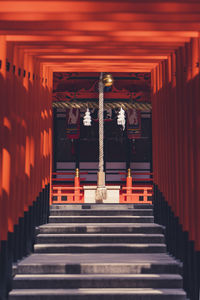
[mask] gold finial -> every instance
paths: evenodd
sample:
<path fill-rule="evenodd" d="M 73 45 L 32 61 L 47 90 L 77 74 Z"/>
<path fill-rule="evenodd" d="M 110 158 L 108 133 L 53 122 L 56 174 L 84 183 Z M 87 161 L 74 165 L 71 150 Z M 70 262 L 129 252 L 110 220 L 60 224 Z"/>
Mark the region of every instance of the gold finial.
<path fill-rule="evenodd" d="M 79 177 L 79 168 L 76 168 L 75 173 L 75 177 Z"/>
<path fill-rule="evenodd" d="M 130 167 L 127 171 L 127 177 L 131 177 L 131 170 Z"/>
<path fill-rule="evenodd" d="M 108 87 L 113 85 L 114 80 L 111 74 L 107 73 L 106 72 L 103 76 L 103 79 L 102 79 L 104 86 Z"/>

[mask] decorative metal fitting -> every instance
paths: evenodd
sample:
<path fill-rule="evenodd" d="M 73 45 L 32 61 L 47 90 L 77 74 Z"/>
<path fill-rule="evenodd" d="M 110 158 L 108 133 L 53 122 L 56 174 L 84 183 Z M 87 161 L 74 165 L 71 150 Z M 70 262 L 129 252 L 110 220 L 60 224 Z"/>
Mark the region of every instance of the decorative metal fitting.
<path fill-rule="evenodd" d="M 79 179 L 79 168 L 76 168 L 75 173 L 75 177 L 78 177 Z"/>

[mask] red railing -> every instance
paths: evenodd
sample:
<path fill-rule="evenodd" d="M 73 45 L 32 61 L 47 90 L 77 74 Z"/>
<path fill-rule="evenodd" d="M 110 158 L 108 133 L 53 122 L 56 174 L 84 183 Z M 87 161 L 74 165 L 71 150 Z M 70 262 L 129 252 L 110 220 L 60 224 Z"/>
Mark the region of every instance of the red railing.
<path fill-rule="evenodd" d="M 53 198 L 52 200 L 53 204 L 73 203 L 84 203 L 84 195 L 83 191 L 82 193 L 80 192 L 84 190 L 83 189 L 82 187 L 78 187 L 72 186 L 73 187 L 66 186 L 62 186 L 58 185 L 60 186 L 53 186 L 53 190 L 52 192 Z"/>
<path fill-rule="evenodd" d="M 153 173 L 149 172 L 141 172 L 133 171 L 132 174 L 132 178 L 133 182 L 152 182 L 153 180 Z M 119 172 L 120 175 L 125 175 L 128 173 L 124 172 Z M 138 176 L 149 176 L 149 178 L 141 177 L 143 178 L 138 178 Z M 122 177 L 121 180 L 121 181 L 125 181 L 127 179 Z"/>
<path fill-rule="evenodd" d="M 153 188 L 153 186 L 151 185 L 149 186 L 142 186 L 126 187 L 122 187 L 122 192 L 120 196 L 120 203 L 147 203 L 152 204 Z"/>
<path fill-rule="evenodd" d="M 153 173 L 147 172 L 135 172 L 133 171 L 131 176 L 125 178 L 121 178 L 121 181 L 126 181 L 126 186 L 122 186 L 120 192 L 120 196 L 119 203 L 147 203 L 152 204 L 153 190 L 153 185 L 149 184 L 149 182 L 153 182 Z M 80 177 L 73 177 L 68 178 L 64 177 L 60 178 L 54 176 L 62 175 L 65 176 L 73 175 L 75 176 L 75 172 L 54 172 L 52 180 L 52 204 L 77 203 L 84 203 L 84 194 L 83 187 L 80 186 Z M 65 184 L 58 184 L 58 182 L 74 182 L 74 185 L 72 186 Z M 127 175 L 127 172 L 118 172 L 118 174 L 123 175 Z M 150 176 L 147 178 L 143 177 L 139 178 L 137 176 Z M 80 172 L 81 175 L 89 173 L 87 172 Z M 81 178 L 81 181 L 85 181 L 85 178 Z M 137 185 L 134 183 L 137 182 Z"/>
<path fill-rule="evenodd" d="M 126 186 L 121 189 L 120 199 L 120 203 L 147 203 L 152 204 L 153 190 L 153 185 L 149 184 L 149 182 L 153 182 L 153 173 L 147 172 L 138 172 L 134 171 L 133 170 L 131 178 L 130 176 L 125 179 L 126 178 L 121 178 L 122 182 L 126 180 Z M 142 177 L 138 178 L 138 176 L 148 176 L 148 178 Z M 122 172 L 120 174 L 122 175 L 127 174 Z M 134 183 L 137 182 L 137 184 Z M 145 183 L 147 182 L 148 184 Z"/>
<path fill-rule="evenodd" d="M 53 172 L 52 175 L 52 204 L 76 203 L 84 203 L 84 196 L 83 189 L 80 185 L 80 179 L 79 177 L 75 177 L 76 172 Z M 58 182 L 74 182 L 74 185 L 72 186 L 62 184 L 62 185 L 58 184 Z M 58 176 L 60 175 L 66 176 L 70 175 L 74 175 L 73 177 L 69 178 L 64 177 L 58 178 L 53 176 Z M 87 174 L 87 172 L 80 172 L 80 174 Z M 86 180 L 84 179 L 86 178 L 81 178 L 82 181 Z"/>

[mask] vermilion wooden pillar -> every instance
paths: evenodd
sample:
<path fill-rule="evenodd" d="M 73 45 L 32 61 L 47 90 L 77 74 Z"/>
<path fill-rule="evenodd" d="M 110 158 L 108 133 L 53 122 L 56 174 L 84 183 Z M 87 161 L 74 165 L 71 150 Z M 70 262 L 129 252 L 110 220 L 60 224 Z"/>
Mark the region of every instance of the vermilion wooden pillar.
<path fill-rule="evenodd" d="M 177 80 L 176 75 L 177 75 L 176 62 L 176 55 L 173 51 L 172 56 L 172 83 L 171 87 L 172 91 L 172 104 L 171 108 L 172 116 L 171 120 L 172 122 L 172 129 L 171 138 L 170 142 L 173 144 L 172 155 L 171 167 L 169 166 L 170 169 L 173 165 L 173 170 L 171 168 L 171 180 L 171 184 L 173 184 L 173 196 L 171 200 L 171 206 L 174 212 L 174 208 L 177 197 L 179 197 L 177 186 L 178 171 L 176 158 L 177 156 L 177 117 L 176 113 L 177 109 L 176 110 L 177 102 L 177 92 L 176 88 L 177 84 Z"/>
<path fill-rule="evenodd" d="M 166 67 L 165 86 L 165 90 L 166 98 L 165 96 L 166 115 L 166 145 L 168 145 L 168 150 L 166 154 L 166 164 L 168 165 L 171 160 L 172 150 L 172 146 L 170 142 L 171 134 L 171 115 L 169 112 L 169 108 L 171 104 L 170 90 L 171 86 L 171 57 L 169 57 L 167 61 L 166 59 L 165 65 Z M 168 188 L 167 191 L 167 196 L 169 200 L 169 202 L 172 198 L 172 192 L 171 177 L 170 168 L 168 167 L 166 171 L 166 184 Z"/>
<path fill-rule="evenodd" d="M 200 212 L 200 203 L 199 199 L 200 191 L 200 186 L 199 182 L 200 174 L 200 150 L 199 152 L 200 146 L 200 103 L 199 99 L 200 95 L 200 84 L 199 86 L 200 80 L 200 75 L 198 71 L 198 75 L 196 77 L 196 86 L 195 91 L 196 89 L 195 106 L 195 129 L 196 127 L 195 136 L 195 161 L 196 163 L 194 181 L 195 179 L 195 225 L 196 229 L 195 236 L 195 249 L 196 251 L 200 251 L 200 216 L 199 218 Z M 198 37 L 198 55 L 200 58 L 200 40 Z M 199 71 L 199 59 L 197 65 Z"/>
<path fill-rule="evenodd" d="M 159 83 L 159 70 L 157 66 L 156 71 L 156 85 L 157 93 L 156 97 L 157 115 L 157 129 L 158 133 L 157 148 L 156 158 L 158 162 L 159 162 L 157 166 L 158 176 L 158 185 L 160 185 L 160 181 L 161 171 L 160 173 L 161 163 L 160 165 L 162 154 L 160 150 L 160 146 L 161 140 L 159 139 L 160 131 L 160 105 L 159 88 L 160 88 Z"/>
<path fill-rule="evenodd" d="M 178 106 L 180 118 L 179 131 L 180 138 L 181 140 L 180 144 L 179 157 L 179 169 L 180 185 L 179 190 L 180 188 L 179 208 L 178 209 L 177 216 L 179 217 L 181 225 L 186 222 L 185 218 L 186 202 L 185 184 L 186 185 L 187 183 L 187 175 L 186 171 L 185 166 L 186 165 L 181 162 L 185 161 L 185 156 L 187 144 L 186 140 L 187 138 L 186 134 L 187 128 L 187 122 L 183 121 L 185 120 L 185 101 L 187 101 L 186 90 L 186 51 L 185 47 L 181 47 L 180 52 L 179 50 L 179 55 L 180 73 L 179 71 L 180 93 L 179 106 Z"/>
<path fill-rule="evenodd" d="M 168 163 L 168 151 L 165 150 L 170 147 L 169 146 L 167 142 L 168 135 L 167 137 L 167 112 L 166 107 L 167 99 L 166 86 L 167 88 L 166 81 L 166 64 L 164 60 L 162 63 L 162 92 L 163 114 L 163 129 L 164 135 L 163 146 L 163 150 L 165 154 L 163 160 L 164 168 L 163 168 L 165 171 L 163 175 L 163 190 L 164 196 L 165 194 L 168 199 L 168 191 L 169 193 L 167 186 L 167 181 Z"/>
<path fill-rule="evenodd" d="M 183 187 L 184 193 L 184 216 L 183 229 L 188 232 L 191 233 L 191 222 L 190 207 L 191 203 L 193 200 L 190 195 L 191 189 L 191 177 L 190 166 L 192 162 L 190 161 L 191 155 L 190 157 L 191 145 L 191 121 L 192 113 L 191 115 L 192 106 L 192 102 L 193 102 L 191 90 L 192 72 L 192 63 L 191 54 L 192 56 L 191 47 L 191 43 L 187 43 L 186 46 L 186 83 L 185 81 L 186 89 L 186 97 L 184 103 L 183 109 L 184 121 L 185 134 L 184 139 L 185 139 L 184 148 L 185 153 L 184 172 L 184 176 L 185 178 Z"/>
<path fill-rule="evenodd" d="M 13 232 L 13 227 L 18 224 L 19 218 L 24 218 L 25 211 L 27 212 L 42 190 L 47 187 L 50 183 L 51 174 L 52 152 L 51 130 L 52 126 L 51 100 L 52 82 L 52 72 L 49 68 L 45 67 L 35 58 L 26 54 L 22 48 L 15 47 L 12 43 L 7 44 L 5 38 L 0 37 L 0 59 L 1 63 L 0 74 L 1 106 L 0 112 L 1 116 L 0 120 L 1 124 L 0 129 L 1 138 L 0 167 L 0 186 L 3 192 L 0 199 L 0 240 L 6 240 L 8 232 Z M 7 72 L 6 69 L 6 57 L 7 59 Z"/>
<path fill-rule="evenodd" d="M 184 286 L 192 299 L 196 299 L 199 289 L 199 271 L 196 267 L 198 260 L 198 254 L 200 250 L 200 225 L 199 221 L 200 205 L 199 197 L 200 189 L 199 185 L 200 169 L 200 146 L 199 142 L 200 138 L 200 103 L 199 98 L 200 94 L 199 75 L 199 38 L 194 38 L 189 42 L 172 52 L 167 61 L 161 63 L 152 72 L 154 86 L 152 96 L 152 117 L 153 139 L 153 166 L 154 178 L 158 199 L 158 213 L 161 215 L 159 221 L 167 227 L 166 235 L 169 245 L 169 249 L 174 255 L 183 260 L 184 264 Z"/>
<path fill-rule="evenodd" d="M 192 59 L 191 64 L 191 73 L 192 78 L 191 93 L 191 98 L 190 123 L 190 145 L 191 143 L 190 158 L 191 163 L 190 166 L 190 196 L 193 200 L 190 205 L 190 223 L 191 233 L 190 237 L 192 241 L 195 241 L 196 234 L 196 230 L 197 228 L 195 222 L 195 218 L 196 204 L 198 200 L 198 195 L 196 192 L 196 181 L 195 177 L 196 173 L 195 170 L 197 166 L 196 161 L 196 141 L 197 143 L 196 136 L 196 119 L 198 119 L 198 117 L 196 109 L 196 104 L 199 100 L 199 77 L 198 79 L 199 72 L 199 68 L 198 64 L 199 60 L 199 42 L 198 38 L 193 38 L 191 41 L 191 55 Z"/>
<path fill-rule="evenodd" d="M 7 205 L 5 202 L 4 194 L 8 193 L 10 174 L 9 170 L 6 170 L 6 166 L 8 162 L 9 158 L 9 154 L 5 146 L 5 141 L 4 139 L 6 130 L 9 130 L 10 125 L 9 120 L 5 119 L 6 107 L 6 89 L 5 91 L 6 83 L 6 41 L 5 37 L 0 36 L 0 59 L 1 63 L 0 74 L 0 81 L 1 99 L 2 107 L 0 110 L 0 137 L 1 135 L 0 142 L 0 218 L 1 222 L 0 227 L 0 240 L 7 240 L 7 235 L 8 225 L 7 220 L 8 216 Z M 5 204 L 5 209 L 3 208 Z"/>
<path fill-rule="evenodd" d="M 15 174 L 16 174 L 14 166 L 16 157 L 15 158 L 16 152 L 14 145 L 16 142 L 16 138 L 13 132 L 15 129 L 15 115 L 13 112 L 13 99 L 14 95 L 13 84 L 12 60 L 13 56 L 13 47 L 10 43 L 7 46 L 7 62 L 6 83 L 6 116 L 9 121 L 10 125 L 10 129 L 7 133 L 6 141 L 7 140 L 8 141 L 10 157 L 11 158 L 11 162 L 10 169 L 11 167 L 10 182 L 10 192 L 8 200 L 8 230 L 9 232 L 13 232 L 14 228 L 14 214 L 16 213 L 15 202 L 14 197 L 16 188 L 15 183 Z"/>
<path fill-rule="evenodd" d="M 185 203 L 184 182 L 184 178 L 186 174 L 185 171 L 183 161 L 183 153 L 184 149 L 183 142 L 183 128 L 184 124 L 183 111 L 184 107 L 183 102 L 183 92 L 184 86 L 183 88 L 184 83 L 183 79 L 184 69 L 184 63 L 180 47 L 176 52 L 176 57 L 177 63 L 176 61 L 177 75 L 177 95 L 176 99 L 177 99 L 175 108 L 176 112 L 176 136 L 177 134 L 176 141 L 176 157 L 177 177 L 177 181 L 178 197 L 176 200 L 175 209 L 175 213 L 176 217 L 180 217 L 181 216 L 180 211 L 181 211 L 181 207 L 185 209 Z"/>
<path fill-rule="evenodd" d="M 152 131 L 153 133 L 156 132 L 157 122 L 157 115 L 156 96 L 156 71 L 154 68 L 151 73 L 151 90 L 152 108 L 152 113 L 153 117 L 152 118 Z M 154 183 L 157 184 L 157 162 L 156 158 L 157 148 L 157 136 L 158 135 L 154 134 L 152 136 L 152 155 L 153 161 L 154 179 Z"/>

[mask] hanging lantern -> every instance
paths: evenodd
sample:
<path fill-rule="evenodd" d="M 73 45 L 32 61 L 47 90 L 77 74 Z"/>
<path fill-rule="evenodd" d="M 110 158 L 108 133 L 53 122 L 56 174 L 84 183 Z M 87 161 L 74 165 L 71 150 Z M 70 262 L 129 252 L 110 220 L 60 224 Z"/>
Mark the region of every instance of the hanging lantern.
<path fill-rule="evenodd" d="M 105 87 L 109 87 L 113 85 L 114 80 L 111 74 L 107 73 L 106 73 L 103 75 L 103 79 L 102 80 Z"/>
<path fill-rule="evenodd" d="M 126 119 L 125 115 L 125 111 L 121 108 L 118 115 L 117 120 L 117 124 L 122 126 L 124 131 L 125 127 Z"/>
<path fill-rule="evenodd" d="M 83 121 L 84 126 L 91 126 L 91 117 L 89 109 L 87 108 L 86 112 L 84 116 Z"/>

